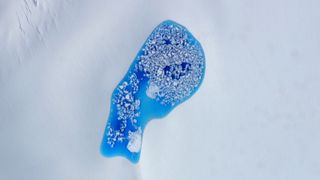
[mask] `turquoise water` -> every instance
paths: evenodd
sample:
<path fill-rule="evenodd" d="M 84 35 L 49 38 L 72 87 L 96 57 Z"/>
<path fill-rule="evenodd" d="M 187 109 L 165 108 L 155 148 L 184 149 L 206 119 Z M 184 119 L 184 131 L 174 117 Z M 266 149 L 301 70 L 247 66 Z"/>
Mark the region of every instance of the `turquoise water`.
<path fill-rule="evenodd" d="M 161 118 L 165 116 L 177 106 L 192 96 L 197 91 L 203 80 L 205 72 L 205 58 L 203 50 L 200 44 L 190 32 L 183 26 L 173 21 L 167 20 L 158 25 L 149 36 L 133 61 L 127 73 L 112 93 L 110 111 L 101 146 L 101 151 L 103 155 L 108 157 L 121 156 L 125 157 L 133 163 L 137 163 L 140 157 L 144 128 L 149 121 L 155 118 Z"/>

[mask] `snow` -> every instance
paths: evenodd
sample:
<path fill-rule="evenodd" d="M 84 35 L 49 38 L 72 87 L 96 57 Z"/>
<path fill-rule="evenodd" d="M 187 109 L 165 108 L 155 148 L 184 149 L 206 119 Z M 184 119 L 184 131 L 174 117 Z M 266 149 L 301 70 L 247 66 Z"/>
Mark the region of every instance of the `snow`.
<path fill-rule="evenodd" d="M 118 179 L 156 180 L 161 179 L 217 179 L 221 180 L 238 179 L 280 180 L 285 179 L 297 180 L 304 179 L 314 180 L 320 178 L 320 130 L 320 84 L 319 57 L 320 47 L 319 0 L 272 0 L 266 1 L 244 0 L 240 1 L 226 0 L 173 1 L 169 0 L 160 1 L 50 0 L 35 1 L 29 0 L 0 1 L 0 179 L 59 179 L 63 180 L 76 179 Z M 171 19 L 185 26 L 202 44 L 206 57 L 206 74 L 202 85 L 194 96 L 178 107 L 163 119 L 150 122 L 144 131 L 141 158 L 138 165 L 134 165 L 122 158 L 105 158 L 100 155 L 99 149 L 109 110 L 111 93 L 127 71 L 136 54 L 153 28 L 165 19 Z"/>

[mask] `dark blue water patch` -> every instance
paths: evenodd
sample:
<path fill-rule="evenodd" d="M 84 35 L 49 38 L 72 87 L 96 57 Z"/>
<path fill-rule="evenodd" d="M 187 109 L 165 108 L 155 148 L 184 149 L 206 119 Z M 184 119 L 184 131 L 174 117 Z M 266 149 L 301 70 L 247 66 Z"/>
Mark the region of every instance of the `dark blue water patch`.
<path fill-rule="evenodd" d="M 163 69 L 164 72 L 167 77 L 170 77 L 175 80 L 179 80 L 181 76 L 183 76 L 187 74 L 191 69 L 191 64 L 189 63 L 184 62 L 180 64 L 176 64 L 166 65 Z"/>
<path fill-rule="evenodd" d="M 133 163 L 138 163 L 140 156 L 144 129 L 146 125 L 151 119 L 164 117 L 177 106 L 192 96 L 197 91 L 203 80 L 205 71 L 205 59 L 203 50 L 200 44 L 188 30 L 183 26 L 175 22 L 169 20 L 163 22 L 154 29 L 145 42 L 132 63 L 128 71 L 112 93 L 109 118 L 105 130 L 101 146 L 101 150 L 102 154 L 108 157 L 121 156 L 126 158 Z"/>

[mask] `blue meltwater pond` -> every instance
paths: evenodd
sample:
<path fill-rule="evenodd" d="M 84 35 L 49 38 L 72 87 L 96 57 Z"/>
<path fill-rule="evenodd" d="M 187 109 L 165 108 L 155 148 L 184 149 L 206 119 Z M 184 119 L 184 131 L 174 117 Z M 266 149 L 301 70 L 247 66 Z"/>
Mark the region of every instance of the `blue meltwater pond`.
<path fill-rule="evenodd" d="M 142 143 L 143 132 L 146 125 L 151 119 L 164 117 L 178 105 L 192 96 L 197 90 L 201 84 L 204 77 L 205 69 L 205 58 L 203 50 L 200 44 L 195 38 L 184 26 L 169 20 L 167 20 L 158 25 L 147 39 L 133 61 L 127 73 L 115 89 L 112 95 L 109 118 L 105 130 L 101 146 L 101 153 L 107 157 L 122 156 L 134 163 L 139 161 Z"/>

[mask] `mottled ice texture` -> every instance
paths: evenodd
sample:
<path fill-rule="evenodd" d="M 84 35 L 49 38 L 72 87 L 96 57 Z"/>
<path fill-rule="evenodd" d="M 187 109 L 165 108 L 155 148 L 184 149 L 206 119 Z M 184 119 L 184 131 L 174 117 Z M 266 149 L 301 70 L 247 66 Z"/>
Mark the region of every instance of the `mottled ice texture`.
<path fill-rule="evenodd" d="M 200 44 L 186 28 L 175 22 L 168 20 L 158 25 L 147 39 L 138 53 L 125 76 L 118 85 L 112 94 L 110 114 L 104 135 L 101 147 L 102 154 L 106 156 L 115 156 L 119 155 L 125 157 L 134 163 L 137 163 L 140 157 L 143 131 L 148 121 L 154 118 L 164 117 L 166 115 L 178 105 L 193 95 L 199 87 L 203 79 L 205 71 L 205 59 L 203 50 Z"/>

